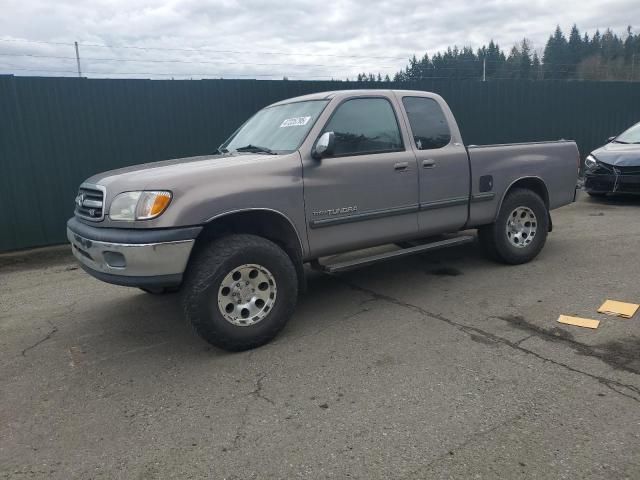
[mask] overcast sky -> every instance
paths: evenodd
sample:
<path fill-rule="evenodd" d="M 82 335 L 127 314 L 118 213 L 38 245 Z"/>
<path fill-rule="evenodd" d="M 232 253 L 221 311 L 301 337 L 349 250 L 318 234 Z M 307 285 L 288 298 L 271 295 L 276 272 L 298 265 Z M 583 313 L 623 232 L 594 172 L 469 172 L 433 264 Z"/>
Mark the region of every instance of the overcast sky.
<path fill-rule="evenodd" d="M 623 36 L 628 24 L 636 20 L 640 31 L 640 0 L 540 0 L 521 1 L 499 0 L 469 1 L 396 0 L 388 3 L 369 0 L 340 1 L 296 0 L 84 0 L 0 0 L 0 72 L 27 75 L 72 75 L 76 68 L 72 41 L 80 42 L 81 66 L 86 77 L 194 78 L 213 77 L 270 78 L 353 78 L 361 70 L 393 74 L 406 64 L 410 55 L 423 56 L 454 45 L 478 47 L 494 39 L 506 51 L 524 37 L 531 40 L 535 49 L 541 51 L 549 35 L 558 23 L 566 34 L 575 22 L 583 33 L 610 28 Z"/>

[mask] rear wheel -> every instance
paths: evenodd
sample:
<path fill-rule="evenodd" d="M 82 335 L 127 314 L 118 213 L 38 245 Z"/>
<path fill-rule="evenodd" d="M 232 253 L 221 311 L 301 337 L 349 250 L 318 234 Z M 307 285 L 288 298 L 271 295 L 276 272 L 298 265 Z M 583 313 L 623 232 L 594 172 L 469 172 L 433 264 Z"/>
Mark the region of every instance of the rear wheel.
<path fill-rule="evenodd" d="M 246 350 L 266 343 L 276 336 L 292 315 L 297 301 L 298 287 L 296 270 L 289 256 L 273 242 L 253 235 L 231 235 L 217 240 L 206 246 L 194 259 L 188 271 L 183 290 L 183 306 L 185 314 L 198 334 L 211 344 L 230 351 Z"/>
<path fill-rule="evenodd" d="M 535 258 L 544 246 L 549 228 L 549 216 L 548 211 L 542 199 L 533 191 L 525 189 L 515 189 L 506 196 L 496 219 L 495 223 L 480 228 L 478 232 L 481 245 L 490 258 L 508 264 L 520 264 L 525 263 Z"/>

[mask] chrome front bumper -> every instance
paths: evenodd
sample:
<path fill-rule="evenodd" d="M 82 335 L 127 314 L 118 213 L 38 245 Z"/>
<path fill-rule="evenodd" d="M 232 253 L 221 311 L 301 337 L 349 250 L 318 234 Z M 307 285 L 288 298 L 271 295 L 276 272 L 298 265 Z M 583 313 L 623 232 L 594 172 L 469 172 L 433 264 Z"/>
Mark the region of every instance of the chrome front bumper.
<path fill-rule="evenodd" d="M 72 247 L 73 254 L 87 272 L 99 279 L 111 283 L 130 286 L 172 286 L 180 284 L 194 243 L 196 239 L 183 239 L 172 241 L 141 243 L 122 243 L 92 239 L 67 227 L 67 237 Z"/>
<path fill-rule="evenodd" d="M 84 265 L 99 272 L 128 276 L 151 276 L 180 274 L 184 273 L 189 256 L 195 240 L 186 240 L 160 243 L 140 244 L 124 244 L 96 241 L 85 238 L 67 228 L 67 236 L 72 246 L 74 256 Z"/>

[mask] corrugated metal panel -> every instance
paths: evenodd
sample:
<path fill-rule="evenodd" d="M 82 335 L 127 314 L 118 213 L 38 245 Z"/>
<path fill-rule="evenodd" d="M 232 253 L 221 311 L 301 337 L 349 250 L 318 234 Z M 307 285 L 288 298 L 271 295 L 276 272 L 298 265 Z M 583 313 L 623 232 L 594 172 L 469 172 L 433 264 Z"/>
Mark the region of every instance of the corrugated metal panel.
<path fill-rule="evenodd" d="M 278 100 L 314 92 L 341 89 L 372 88 L 377 84 L 349 82 L 311 81 L 206 80 L 195 81 L 52 78 L 0 76 L 0 251 L 59 243 L 65 240 L 64 226 L 73 209 L 73 199 L 79 183 L 93 173 L 138 163 L 210 153 L 255 111 Z M 460 124 L 465 144 L 496 143 L 571 138 L 577 141 L 583 155 L 600 145 L 609 137 L 640 120 L 640 87 L 637 83 L 497 81 L 486 82 L 432 79 L 406 84 L 384 83 L 381 87 L 434 91 L 442 95 L 449 103 Z"/>

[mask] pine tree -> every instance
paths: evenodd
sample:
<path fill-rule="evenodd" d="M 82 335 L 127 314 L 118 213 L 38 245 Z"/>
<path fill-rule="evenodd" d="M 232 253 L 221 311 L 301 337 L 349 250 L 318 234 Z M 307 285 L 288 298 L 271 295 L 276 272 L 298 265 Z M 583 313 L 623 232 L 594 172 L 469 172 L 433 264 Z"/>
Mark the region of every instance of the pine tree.
<path fill-rule="evenodd" d="M 519 78 L 527 79 L 531 79 L 531 69 L 532 63 L 530 42 L 525 37 L 520 44 L 519 74 Z"/>
<path fill-rule="evenodd" d="M 542 79 L 542 68 L 540 60 L 538 56 L 537 52 L 534 52 L 533 57 L 531 70 L 532 70 L 531 74 L 531 78 L 534 80 L 538 80 Z"/>
<path fill-rule="evenodd" d="M 583 57 L 583 42 L 576 24 L 575 23 L 572 27 L 568 43 L 568 51 L 567 55 L 568 71 L 569 78 L 575 78 L 577 66 L 581 61 Z"/>
<path fill-rule="evenodd" d="M 558 24 L 546 43 L 542 58 L 533 50 L 530 42 L 525 38 L 510 50 L 508 57 L 493 40 L 474 51 L 471 47 L 465 46 L 460 48 L 456 45 L 435 53 L 430 59 L 426 53 L 420 60 L 414 54 L 404 69 L 393 75 L 393 82 L 412 81 L 425 78 L 481 79 L 483 70 L 483 62 L 486 67 L 486 78 L 518 78 L 538 80 L 547 79 L 640 80 L 640 34 L 633 34 L 631 27 L 627 28 L 625 36 L 618 36 L 609 29 L 602 35 L 598 29 L 591 36 L 587 33 L 581 34 L 576 24 L 574 24 L 567 39 Z M 358 76 L 359 81 L 382 81 L 382 76 L 363 73 Z M 383 81 L 392 81 L 387 74 Z"/>
<path fill-rule="evenodd" d="M 514 45 L 511 50 L 507 58 L 506 63 L 502 68 L 501 77 L 506 78 L 513 79 L 521 77 L 519 72 L 520 66 L 521 53 L 517 45 Z"/>
<path fill-rule="evenodd" d="M 546 45 L 543 56 L 544 76 L 545 79 L 563 79 L 567 77 L 568 49 L 568 43 L 558 24 L 553 35 L 549 39 Z"/>

